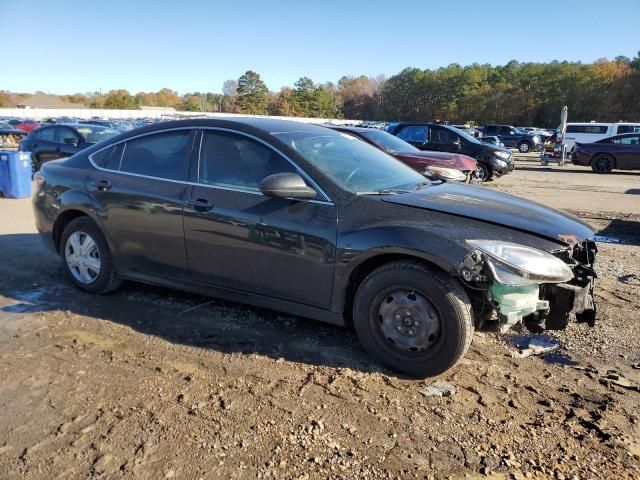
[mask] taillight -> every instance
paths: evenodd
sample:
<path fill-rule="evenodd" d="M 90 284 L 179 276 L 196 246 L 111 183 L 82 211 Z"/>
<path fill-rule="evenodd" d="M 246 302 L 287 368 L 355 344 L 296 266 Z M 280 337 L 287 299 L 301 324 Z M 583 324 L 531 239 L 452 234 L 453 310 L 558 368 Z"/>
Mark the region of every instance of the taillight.
<path fill-rule="evenodd" d="M 41 187 L 45 182 L 45 178 L 43 174 L 39 171 L 37 171 L 33 176 L 33 180 L 36 184 L 37 187 Z"/>

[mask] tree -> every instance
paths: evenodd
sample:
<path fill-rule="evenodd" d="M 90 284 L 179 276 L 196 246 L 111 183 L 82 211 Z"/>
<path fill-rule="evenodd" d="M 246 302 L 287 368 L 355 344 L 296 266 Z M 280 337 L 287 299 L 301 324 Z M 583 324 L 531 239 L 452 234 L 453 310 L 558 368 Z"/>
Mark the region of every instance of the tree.
<path fill-rule="evenodd" d="M 110 109 L 136 109 L 137 107 L 134 97 L 130 95 L 128 91 L 124 89 L 117 90 L 112 90 L 108 92 L 104 100 L 103 108 Z"/>
<path fill-rule="evenodd" d="M 249 70 L 238 79 L 237 96 L 236 102 L 242 113 L 258 115 L 266 115 L 268 102 L 268 90 L 258 73 Z"/>

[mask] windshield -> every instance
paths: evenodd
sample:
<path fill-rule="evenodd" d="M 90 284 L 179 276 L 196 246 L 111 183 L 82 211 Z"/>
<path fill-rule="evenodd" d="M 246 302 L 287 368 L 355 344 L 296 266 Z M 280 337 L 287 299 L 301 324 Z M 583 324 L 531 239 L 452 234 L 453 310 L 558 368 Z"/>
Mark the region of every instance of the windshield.
<path fill-rule="evenodd" d="M 393 154 L 403 152 L 417 152 L 419 149 L 399 138 L 386 132 L 372 129 L 371 131 L 361 132 L 359 133 L 387 152 Z"/>
<path fill-rule="evenodd" d="M 312 132 L 295 132 L 274 134 L 282 141 L 298 152 L 305 159 L 340 187 L 353 193 L 376 192 L 383 190 L 410 189 L 425 181 L 424 177 L 379 149 L 355 137 L 343 133 L 327 131 L 326 133 Z"/>
<path fill-rule="evenodd" d="M 457 134 L 466 140 L 472 143 L 478 144 L 482 143 L 477 139 L 471 136 L 463 130 L 453 127 L 447 127 L 450 128 Z"/>
<path fill-rule="evenodd" d="M 88 125 L 77 126 L 76 130 L 82 135 L 86 142 L 91 143 L 97 143 L 112 137 L 120 133 L 115 130 L 100 126 Z"/>
<path fill-rule="evenodd" d="M 13 129 L 13 127 L 7 123 L 3 122 L 0 122 L 0 128 L 5 129 Z"/>

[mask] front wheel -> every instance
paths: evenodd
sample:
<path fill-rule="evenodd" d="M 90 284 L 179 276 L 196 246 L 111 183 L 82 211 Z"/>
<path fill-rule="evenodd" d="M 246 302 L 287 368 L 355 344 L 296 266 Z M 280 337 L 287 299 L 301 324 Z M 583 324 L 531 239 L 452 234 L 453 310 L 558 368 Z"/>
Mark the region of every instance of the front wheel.
<path fill-rule="evenodd" d="M 482 183 L 488 181 L 492 179 L 493 173 L 489 166 L 483 163 L 478 162 L 474 175 L 476 181 L 472 183 Z"/>
<path fill-rule="evenodd" d="M 353 313 L 354 326 L 361 344 L 368 353 L 391 369 L 414 377 L 423 378 L 438 375 L 453 367 L 463 356 L 471 343 L 473 328 L 471 304 L 467 294 L 457 280 L 447 274 L 415 261 L 397 261 L 382 266 L 370 273 L 359 287 L 354 300 Z"/>
<path fill-rule="evenodd" d="M 521 142 L 522 143 L 519 143 L 517 149 L 518 147 L 519 152 L 523 153 L 527 153 L 531 151 L 532 147 L 532 145 L 528 142 Z"/>
<path fill-rule="evenodd" d="M 93 294 L 103 294 L 118 288 L 121 282 L 115 271 L 109 247 L 102 233 L 96 224 L 89 217 L 79 217 L 71 221 L 64 229 L 60 243 L 60 253 L 70 280 L 80 289 Z"/>

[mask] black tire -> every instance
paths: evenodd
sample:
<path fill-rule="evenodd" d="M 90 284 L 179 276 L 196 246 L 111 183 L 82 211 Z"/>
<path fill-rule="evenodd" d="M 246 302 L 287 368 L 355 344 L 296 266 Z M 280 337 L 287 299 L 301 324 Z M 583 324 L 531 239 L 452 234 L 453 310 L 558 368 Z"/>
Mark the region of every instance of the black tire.
<path fill-rule="evenodd" d="M 121 285 L 121 280 L 118 276 L 115 270 L 110 250 L 106 241 L 100 229 L 90 218 L 83 216 L 74 219 L 65 226 L 61 238 L 59 248 L 59 252 L 63 262 L 64 268 L 70 280 L 80 289 L 89 293 L 99 295 L 107 293 L 116 289 Z M 99 254 L 100 264 L 100 269 L 99 273 L 91 283 L 84 283 L 78 280 L 72 272 L 66 259 L 66 254 L 65 249 L 69 238 L 72 234 L 82 232 L 88 234 L 94 241 Z"/>
<path fill-rule="evenodd" d="M 606 174 L 610 173 L 615 166 L 615 161 L 614 157 L 608 154 L 601 153 L 597 154 L 592 158 L 591 165 L 593 172 L 601 174 Z"/>
<path fill-rule="evenodd" d="M 393 370 L 418 378 L 424 378 L 441 374 L 454 366 L 463 356 L 471 344 L 473 332 L 473 319 L 471 303 L 468 296 L 459 282 L 448 274 L 436 270 L 416 261 L 396 261 L 379 267 L 367 276 L 358 289 L 354 300 L 353 311 L 354 326 L 363 348 L 372 356 Z M 439 324 L 438 338 L 428 340 L 434 344 L 421 351 L 404 348 L 386 336 L 381 325 L 382 318 L 380 312 L 383 302 L 389 302 L 389 296 L 396 289 L 409 289 L 427 300 L 437 314 L 435 321 Z"/>
<path fill-rule="evenodd" d="M 518 144 L 517 147 L 520 153 L 527 153 L 531 151 L 533 147 L 531 143 L 527 141 L 523 141 Z"/>
<path fill-rule="evenodd" d="M 476 169 L 474 173 L 476 180 L 477 181 L 473 183 L 481 183 L 486 182 L 492 180 L 493 176 L 493 170 L 487 165 L 478 161 Z"/>

